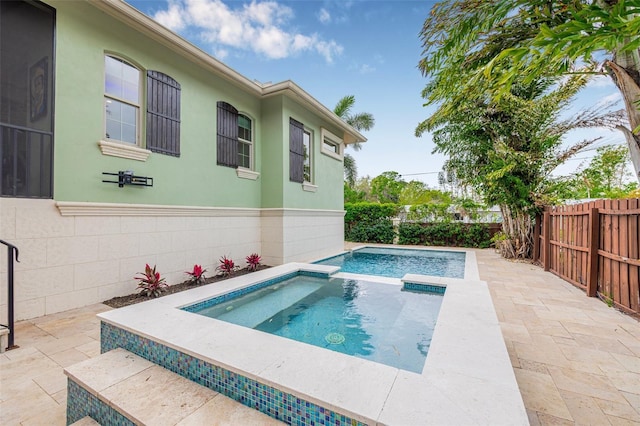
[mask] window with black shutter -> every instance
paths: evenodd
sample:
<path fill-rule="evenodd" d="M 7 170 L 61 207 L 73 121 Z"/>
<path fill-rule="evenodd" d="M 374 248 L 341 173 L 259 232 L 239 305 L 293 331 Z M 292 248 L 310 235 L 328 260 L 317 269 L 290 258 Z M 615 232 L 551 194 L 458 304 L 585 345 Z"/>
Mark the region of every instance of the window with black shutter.
<path fill-rule="evenodd" d="M 231 105 L 225 102 L 219 101 L 217 104 L 217 164 L 224 166 L 237 168 L 238 154 L 238 110 Z"/>
<path fill-rule="evenodd" d="M 290 127 L 289 131 L 290 141 L 290 181 L 301 183 L 304 183 L 304 143 L 303 145 L 304 128 L 303 124 L 290 117 Z"/>
<path fill-rule="evenodd" d="M 169 76 L 157 71 L 147 71 L 147 117 L 146 148 L 153 152 L 180 157 L 180 84 Z"/>

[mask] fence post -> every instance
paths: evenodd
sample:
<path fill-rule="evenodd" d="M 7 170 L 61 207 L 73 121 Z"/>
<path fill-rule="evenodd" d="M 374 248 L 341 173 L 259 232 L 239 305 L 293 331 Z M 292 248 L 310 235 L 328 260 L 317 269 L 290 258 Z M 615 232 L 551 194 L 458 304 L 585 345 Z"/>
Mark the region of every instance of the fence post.
<path fill-rule="evenodd" d="M 544 257 L 543 262 L 544 270 L 549 272 L 550 268 L 551 247 L 550 240 L 551 233 L 550 226 L 550 218 L 551 216 L 549 211 L 545 210 L 543 218 L 543 224 L 544 246 Z"/>
<path fill-rule="evenodd" d="M 592 208 L 589 212 L 589 229 L 588 262 L 588 271 L 587 296 L 591 297 L 595 297 L 597 294 L 598 266 L 599 233 L 600 229 L 599 211 L 598 208 Z"/>

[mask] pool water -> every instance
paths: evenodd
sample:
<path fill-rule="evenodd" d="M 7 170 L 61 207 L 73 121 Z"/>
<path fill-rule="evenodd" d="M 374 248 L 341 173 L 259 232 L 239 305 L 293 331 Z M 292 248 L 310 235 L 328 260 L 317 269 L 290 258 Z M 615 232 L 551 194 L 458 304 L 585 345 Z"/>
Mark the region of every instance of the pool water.
<path fill-rule="evenodd" d="M 417 373 L 421 373 L 427 355 L 443 296 L 442 294 L 416 293 L 401 290 L 400 286 L 357 280 L 350 280 L 299 275 L 233 299 L 201 309 L 196 313 L 254 329 Z"/>
<path fill-rule="evenodd" d="M 402 278 L 406 273 L 455 278 L 464 278 L 466 253 L 460 252 L 426 250 L 371 248 L 364 248 L 315 262 L 317 264 L 339 266 L 342 272 L 382 276 L 396 278 Z"/>

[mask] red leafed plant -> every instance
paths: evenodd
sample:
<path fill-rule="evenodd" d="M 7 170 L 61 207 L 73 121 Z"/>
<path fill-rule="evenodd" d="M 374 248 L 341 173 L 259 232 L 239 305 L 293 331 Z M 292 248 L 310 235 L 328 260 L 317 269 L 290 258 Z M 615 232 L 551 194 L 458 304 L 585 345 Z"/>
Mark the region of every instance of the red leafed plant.
<path fill-rule="evenodd" d="M 238 268 L 235 264 L 233 260 L 224 256 L 219 260 L 221 264 L 216 267 L 216 269 L 220 275 L 225 276 L 229 276 L 233 274 Z"/>
<path fill-rule="evenodd" d="M 190 277 L 190 281 L 189 279 L 190 284 L 203 284 L 205 279 L 204 273 L 208 270 L 204 269 L 203 269 L 201 265 L 195 264 L 192 271 L 188 271 L 186 272 Z"/>
<path fill-rule="evenodd" d="M 251 254 L 245 258 L 247 263 L 247 270 L 251 271 L 255 271 L 260 264 L 261 260 L 261 258 L 258 253 L 254 253 L 252 254 Z"/>
<path fill-rule="evenodd" d="M 150 297 L 159 297 L 161 293 L 167 285 L 164 278 L 160 278 L 160 273 L 156 271 L 156 267 L 154 264 L 153 270 L 147 263 L 144 272 L 133 278 L 139 281 L 138 285 L 138 289 L 142 295 Z"/>

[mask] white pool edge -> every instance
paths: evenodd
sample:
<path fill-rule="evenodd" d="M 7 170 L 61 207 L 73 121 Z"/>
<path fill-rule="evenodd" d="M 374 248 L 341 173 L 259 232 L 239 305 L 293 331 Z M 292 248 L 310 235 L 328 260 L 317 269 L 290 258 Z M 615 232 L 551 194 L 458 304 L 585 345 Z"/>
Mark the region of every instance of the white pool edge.
<path fill-rule="evenodd" d="M 297 263 L 287 264 L 136 305 L 99 314 L 101 320 L 256 380 L 369 424 L 529 424 L 486 283 L 469 277 L 478 276 L 474 251 L 467 250 L 466 264 L 473 263 L 473 267 L 465 266 L 465 279 L 440 279 L 440 284 L 447 287 L 426 362 L 422 374 L 413 373 L 249 329 L 184 311 L 179 308 L 272 278 L 300 270 L 335 271 L 335 267 Z M 362 280 L 371 280 L 369 276 L 361 275 Z M 436 277 L 422 277 L 427 282 Z"/>

